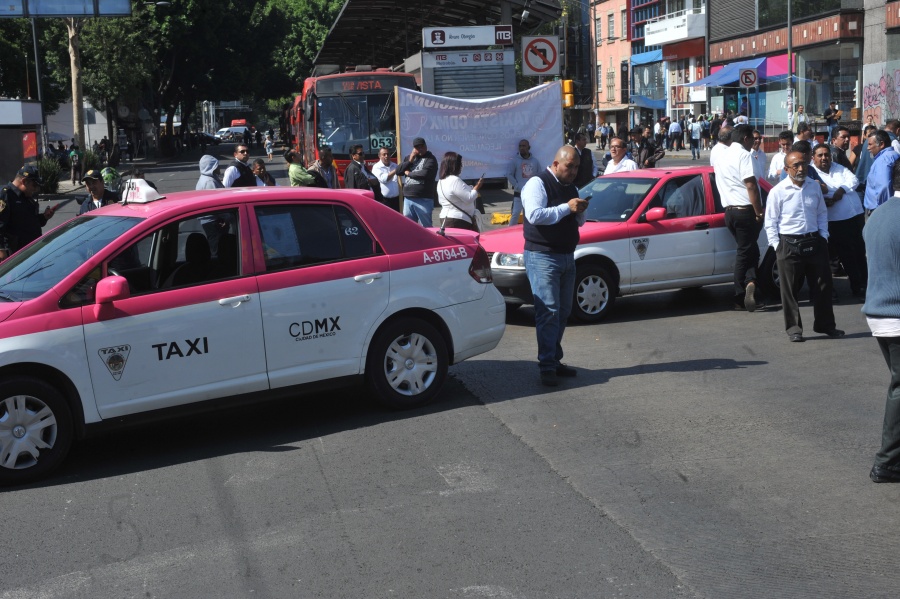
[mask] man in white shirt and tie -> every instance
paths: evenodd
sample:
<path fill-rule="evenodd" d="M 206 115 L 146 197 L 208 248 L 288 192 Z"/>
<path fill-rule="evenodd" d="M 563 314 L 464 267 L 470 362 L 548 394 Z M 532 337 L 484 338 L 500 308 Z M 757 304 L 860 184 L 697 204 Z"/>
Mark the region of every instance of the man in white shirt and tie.
<path fill-rule="evenodd" d="M 827 242 L 828 236 L 828 213 L 820 185 L 808 177 L 809 165 L 801 152 L 790 152 L 784 161 L 788 176 L 769 192 L 765 215 L 765 227 L 769 245 L 775 248 L 780 279 L 781 296 L 786 332 L 792 342 L 804 342 L 803 328 L 796 296 L 806 279 L 817 288 L 812 294 L 814 303 L 814 331 L 835 338 L 843 337 L 844 331 L 836 328 L 832 300 L 832 279 Z"/>

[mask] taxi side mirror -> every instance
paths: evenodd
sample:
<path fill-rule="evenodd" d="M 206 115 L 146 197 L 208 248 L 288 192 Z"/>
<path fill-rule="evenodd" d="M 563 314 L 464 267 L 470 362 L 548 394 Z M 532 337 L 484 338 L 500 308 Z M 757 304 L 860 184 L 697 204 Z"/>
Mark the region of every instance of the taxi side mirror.
<path fill-rule="evenodd" d="M 95 303 L 99 305 L 109 304 L 115 301 L 129 298 L 130 294 L 129 285 L 127 279 L 121 276 L 109 276 L 100 280 L 97 284 L 95 294 Z"/>
<path fill-rule="evenodd" d="M 655 222 L 660 221 L 665 219 L 667 215 L 667 210 L 663 207 L 654 207 L 646 212 L 645 217 L 646 222 Z"/>

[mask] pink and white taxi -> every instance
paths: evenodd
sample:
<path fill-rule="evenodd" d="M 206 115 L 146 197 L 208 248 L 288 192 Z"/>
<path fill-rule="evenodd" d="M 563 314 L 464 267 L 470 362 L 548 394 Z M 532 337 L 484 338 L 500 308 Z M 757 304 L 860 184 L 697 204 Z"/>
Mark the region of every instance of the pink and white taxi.
<path fill-rule="evenodd" d="M 712 166 L 646 169 L 598 177 L 580 190 L 579 196 L 590 200 L 575 257 L 577 266 L 572 317 L 583 322 L 598 322 L 609 314 L 618 296 L 647 292 L 700 286 L 733 281 L 736 245 L 725 224 L 724 214 Z M 523 264 L 524 240 L 521 225 L 485 232 L 480 241 L 492 258 L 494 284 L 502 293 L 510 308 L 532 303 L 533 299 Z M 778 281 L 774 252 L 768 250 L 766 236 L 763 230 L 758 240 L 762 259 L 758 273 L 764 291 L 771 293 L 777 289 Z M 761 178 L 760 185 L 764 200 L 772 186 Z"/>
<path fill-rule="evenodd" d="M 392 408 L 417 407 L 433 399 L 445 381 L 449 365 L 495 348 L 505 331 L 505 302 L 492 284 L 490 262 L 474 233 L 455 230 L 442 236 L 371 200 L 371 193 L 321 189 L 251 188 L 177 193 L 163 199 L 139 182 L 128 193 L 124 204 L 105 207 L 63 224 L 0 264 L 0 483 L 13 484 L 45 475 L 63 460 L 73 440 L 109 427 L 183 412 L 262 400 L 275 395 L 366 381 L 379 401 Z"/>

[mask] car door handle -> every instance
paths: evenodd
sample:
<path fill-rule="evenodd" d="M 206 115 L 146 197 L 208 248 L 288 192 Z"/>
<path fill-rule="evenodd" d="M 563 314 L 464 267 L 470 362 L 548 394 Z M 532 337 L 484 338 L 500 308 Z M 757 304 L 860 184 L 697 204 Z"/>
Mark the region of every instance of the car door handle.
<path fill-rule="evenodd" d="M 235 308 L 241 305 L 242 303 L 250 301 L 251 297 L 250 295 L 240 295 L 242 296 L 237 296 L 218 300 L 219 305 L 224 306 L 230 306 Z"/>
<path fill-rule="evenodd" d="M 382 277 L 382 273 L 379 272 L 375 273 L 371 273 L 353 276 L 356 282 L 363 282 L 367 284 L 372 283 L 375 279 L 379 279 Z"/>
<path fill-rule="evenodd" d="M 697 230 L 709 229 L 710 225 L 708 222 L 699 222 L 701 223 L 696 223 L 694 227 Z"/>

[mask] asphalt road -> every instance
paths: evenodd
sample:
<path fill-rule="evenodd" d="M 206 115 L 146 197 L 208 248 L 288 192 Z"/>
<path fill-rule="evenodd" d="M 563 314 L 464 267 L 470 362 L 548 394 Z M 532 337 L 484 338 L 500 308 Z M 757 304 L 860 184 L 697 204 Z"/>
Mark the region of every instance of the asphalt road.
<path fill-rule="evenodd" d="M 871 484 L 867 475 L 878 446 L 888 372 L 855 302 L 836 305 L 837 324 L 849 334 L 837 341 L 814 335 L 801 345 L 787 342 L 780 311 L 729 312 L 730 287 L 721 286 L 620 298 L 610 320 L 598 325 L 569 327 L 564 342 L 566 359 L 580 374 L 553 390 L 539 386 L 532 310 L 526 307 L 510 315 L 506 334 L 497 350 L 455 366 L 441 398 L 427 409 L 394 414 L 376 409 L 363 389 L 289 400 L 113 434 L 78 445 L 61 471 L 47 482 L 0 493 L 0 509 L 5 516 L 0 555 L 0 599 L 92 597 L 492 597 L 527 599 L 558 597 L 626 598 L 895 597 L 900 486 Z M 164 192 L 193 187 L 197 163 L 185 161 L 147 171 Z M 803 317 L 812 319 L 812 307 L 803 302 Z M 837 280 L 837 290 L 847 292 L 846 279 Z"/>

